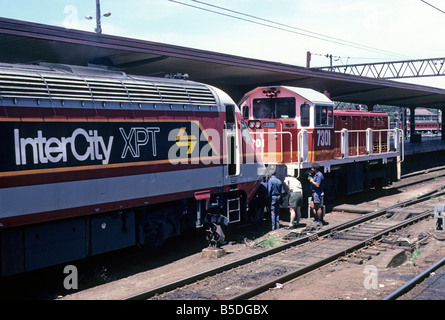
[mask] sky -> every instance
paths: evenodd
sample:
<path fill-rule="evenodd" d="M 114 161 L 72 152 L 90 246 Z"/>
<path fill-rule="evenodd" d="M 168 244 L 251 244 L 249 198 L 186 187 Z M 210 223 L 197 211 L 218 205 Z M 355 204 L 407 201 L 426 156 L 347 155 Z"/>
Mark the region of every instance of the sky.
<path fill-rule="evenodd" d="M 185 0 L 101 0 L 101 13 L 110 12 L 111 16 L 102 18 L 102 33 L 176 45 L 301 66 L 306 66 L 306 51 L 312 52 L 311 67 L 329 66 L 331 60 L 325 55 L 333 55 L 333 64 L 337 65 L 445 57 L 445 42 L 442 37 L 445 26 L 445 0 L 394 0 Z M 22 20 L 93 32 L 95 28 L 96 0 L 87 0 L 0 0 L 0 17 Z M 405 81 L 445 88 L 445 76 L 429 78 L 419 78 Z M 84 19 L 87 15 L 94 16 L 93 20 Z"/>

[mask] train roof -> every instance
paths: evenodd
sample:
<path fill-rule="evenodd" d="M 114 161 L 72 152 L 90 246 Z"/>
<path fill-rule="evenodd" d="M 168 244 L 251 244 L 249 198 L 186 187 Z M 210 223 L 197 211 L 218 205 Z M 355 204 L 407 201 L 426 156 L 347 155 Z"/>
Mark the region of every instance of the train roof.
<path fill-rule="evenodd" d="M 333 103 L 326 95 L 319 92 L 315 90 L 307 88 L 296 87 L 286 86 L 282 86 L 282 87 L 299 95 L 310 102 L 320 104 L 333 104 Z"/>
<path fill-rule="evenodd" d="M 388 115 L 386 112 L 382 111 L 372 111 L 352 110 L 340 110 L 336 109 L 338 110 L 334 110 L 335 115 L 340 116 L 352 116 L 356 115 L 363 116 L 372 116 L 383 117 L 387 117 Z"/>
<path fill-rule="evenodd" d="M 311 103 L 318 104 L 333 104 L 333 102 L 325 95 L 315 90 L 308 88 L 297 87 L 287 86 L 269 86 L 265 87 L 258 87 L 246 94 L 241 101 L 240 104 L 245 101 L 246 98 L 253 93 L 258 90 L 283 88 L 296 94 L 300 96 L 304 99 Z"/>
<path fill-rule="evenodd" d="M 11 98 L 61 100 L 71 100 L 111 102 L 146 103 L 185 104 L 206 105 L 213 105 L 217 104 L 215 94 L 207 85 L 187 80 L 128 75 L 124 72 L 119 70 L 111 70 L 98 67 L 87 67 L 57 64 L 42 63 L 38 64 L 10 64 L 0 63 L 0 98 Z"/>

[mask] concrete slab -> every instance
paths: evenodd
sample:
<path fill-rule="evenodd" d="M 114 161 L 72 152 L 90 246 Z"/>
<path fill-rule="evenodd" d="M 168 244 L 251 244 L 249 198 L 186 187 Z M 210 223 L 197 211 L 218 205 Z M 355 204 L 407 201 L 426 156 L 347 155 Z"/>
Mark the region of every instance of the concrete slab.
<path fill-rule="evenodd" d="M 226 253 L 226 251 L 224 249 L 220 248 L 206 248 L 202 250 L 203 256 L 203 257 L 211 259 L 216 259 L 221 257 L 225 255 Z"/>

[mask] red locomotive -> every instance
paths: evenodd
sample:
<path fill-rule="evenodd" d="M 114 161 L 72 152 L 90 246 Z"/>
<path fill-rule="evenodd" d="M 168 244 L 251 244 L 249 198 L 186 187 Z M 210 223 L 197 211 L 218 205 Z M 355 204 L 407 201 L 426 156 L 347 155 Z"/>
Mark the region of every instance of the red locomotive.
<path fill-rule="evenodd" d="M 400 164 L 403 159 L 401 147 L 401 133 L 399 129 L 389 130 L 388 114 L 380 112 L 348 111 L 334 110 L 334 103 L 326 96 L 311 89 L 282 86 L 259 87 L 246 94 L 240 102 L 240 107 L 257 147 L 262 154 L 265 164 L 273 164 L 277 166 L 277 174 L 283 178 L 287 173 L 303 179 L 312 163 L 316 162 L 324 169 L 325 181 L 325 195 L 329 198 L 388 185 L 400 177 Z"/>
<path fill-rule="evenodd" d="M 166 79 L 127 75 L 122 72 L 96 68 L 46 64 L 32 65 L 18 65 L 0 64 L 0 123 L 2 157 L 0 161 L 0 274 L 4 276 L 66 262 L 125 247 L 149 243 L 155 245 L 188 229 L 202 226 L 209 208 L 219 208 L 220 217 L 228 224 L 242 220 L 248 203 L 255 193 L 262 177 L 264 166 L 255 153 L 254 145 L 237 106 L 227 94 L 213 87 L 181 79 Z"/>

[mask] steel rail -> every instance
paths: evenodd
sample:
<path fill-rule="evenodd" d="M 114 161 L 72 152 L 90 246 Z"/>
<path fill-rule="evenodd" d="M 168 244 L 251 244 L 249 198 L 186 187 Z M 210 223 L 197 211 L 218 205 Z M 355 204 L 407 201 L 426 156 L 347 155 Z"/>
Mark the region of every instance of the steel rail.
<path fill-rule="evenodd" d="M 445 191 L 439 192 L 437 191 L 444 189 L 445 185 L 423 196 L 408 200 L 378 211 L 366 214 L 363 216 L 335 226 L 309 234 L 303 237 L 264 251 L 245 258 L 242 258 L 203 272 L 163 285 L 157 287 L 122 299 L 123 300 L 143 300 L 148 299 L 158 294 L 164 293 L 197 281 L 233 268 L 235 268 L 287 249 L 291 247 L 303 244 L 310 241 L 314 236 L 323 237 L 335 232 L 345 230 L 372 219 L 376 218 L 385 214 L 389 211 L 399 207 L 408 206 L 421 201 L 427 200 L 434 196 L 445 195 Z"/>
<path fill-rule="evenodd" d="M 408 292 L 415 286 L 430 276 L 430 274 L 436 270 L 444 265 L 445 265 L 445 257 L 439 261 L 420 274 L 415 277 L 404 285 L 399 288 L 390 294 L 383 298 L 383 300 L 395 300 L 401 296 Z"/>

